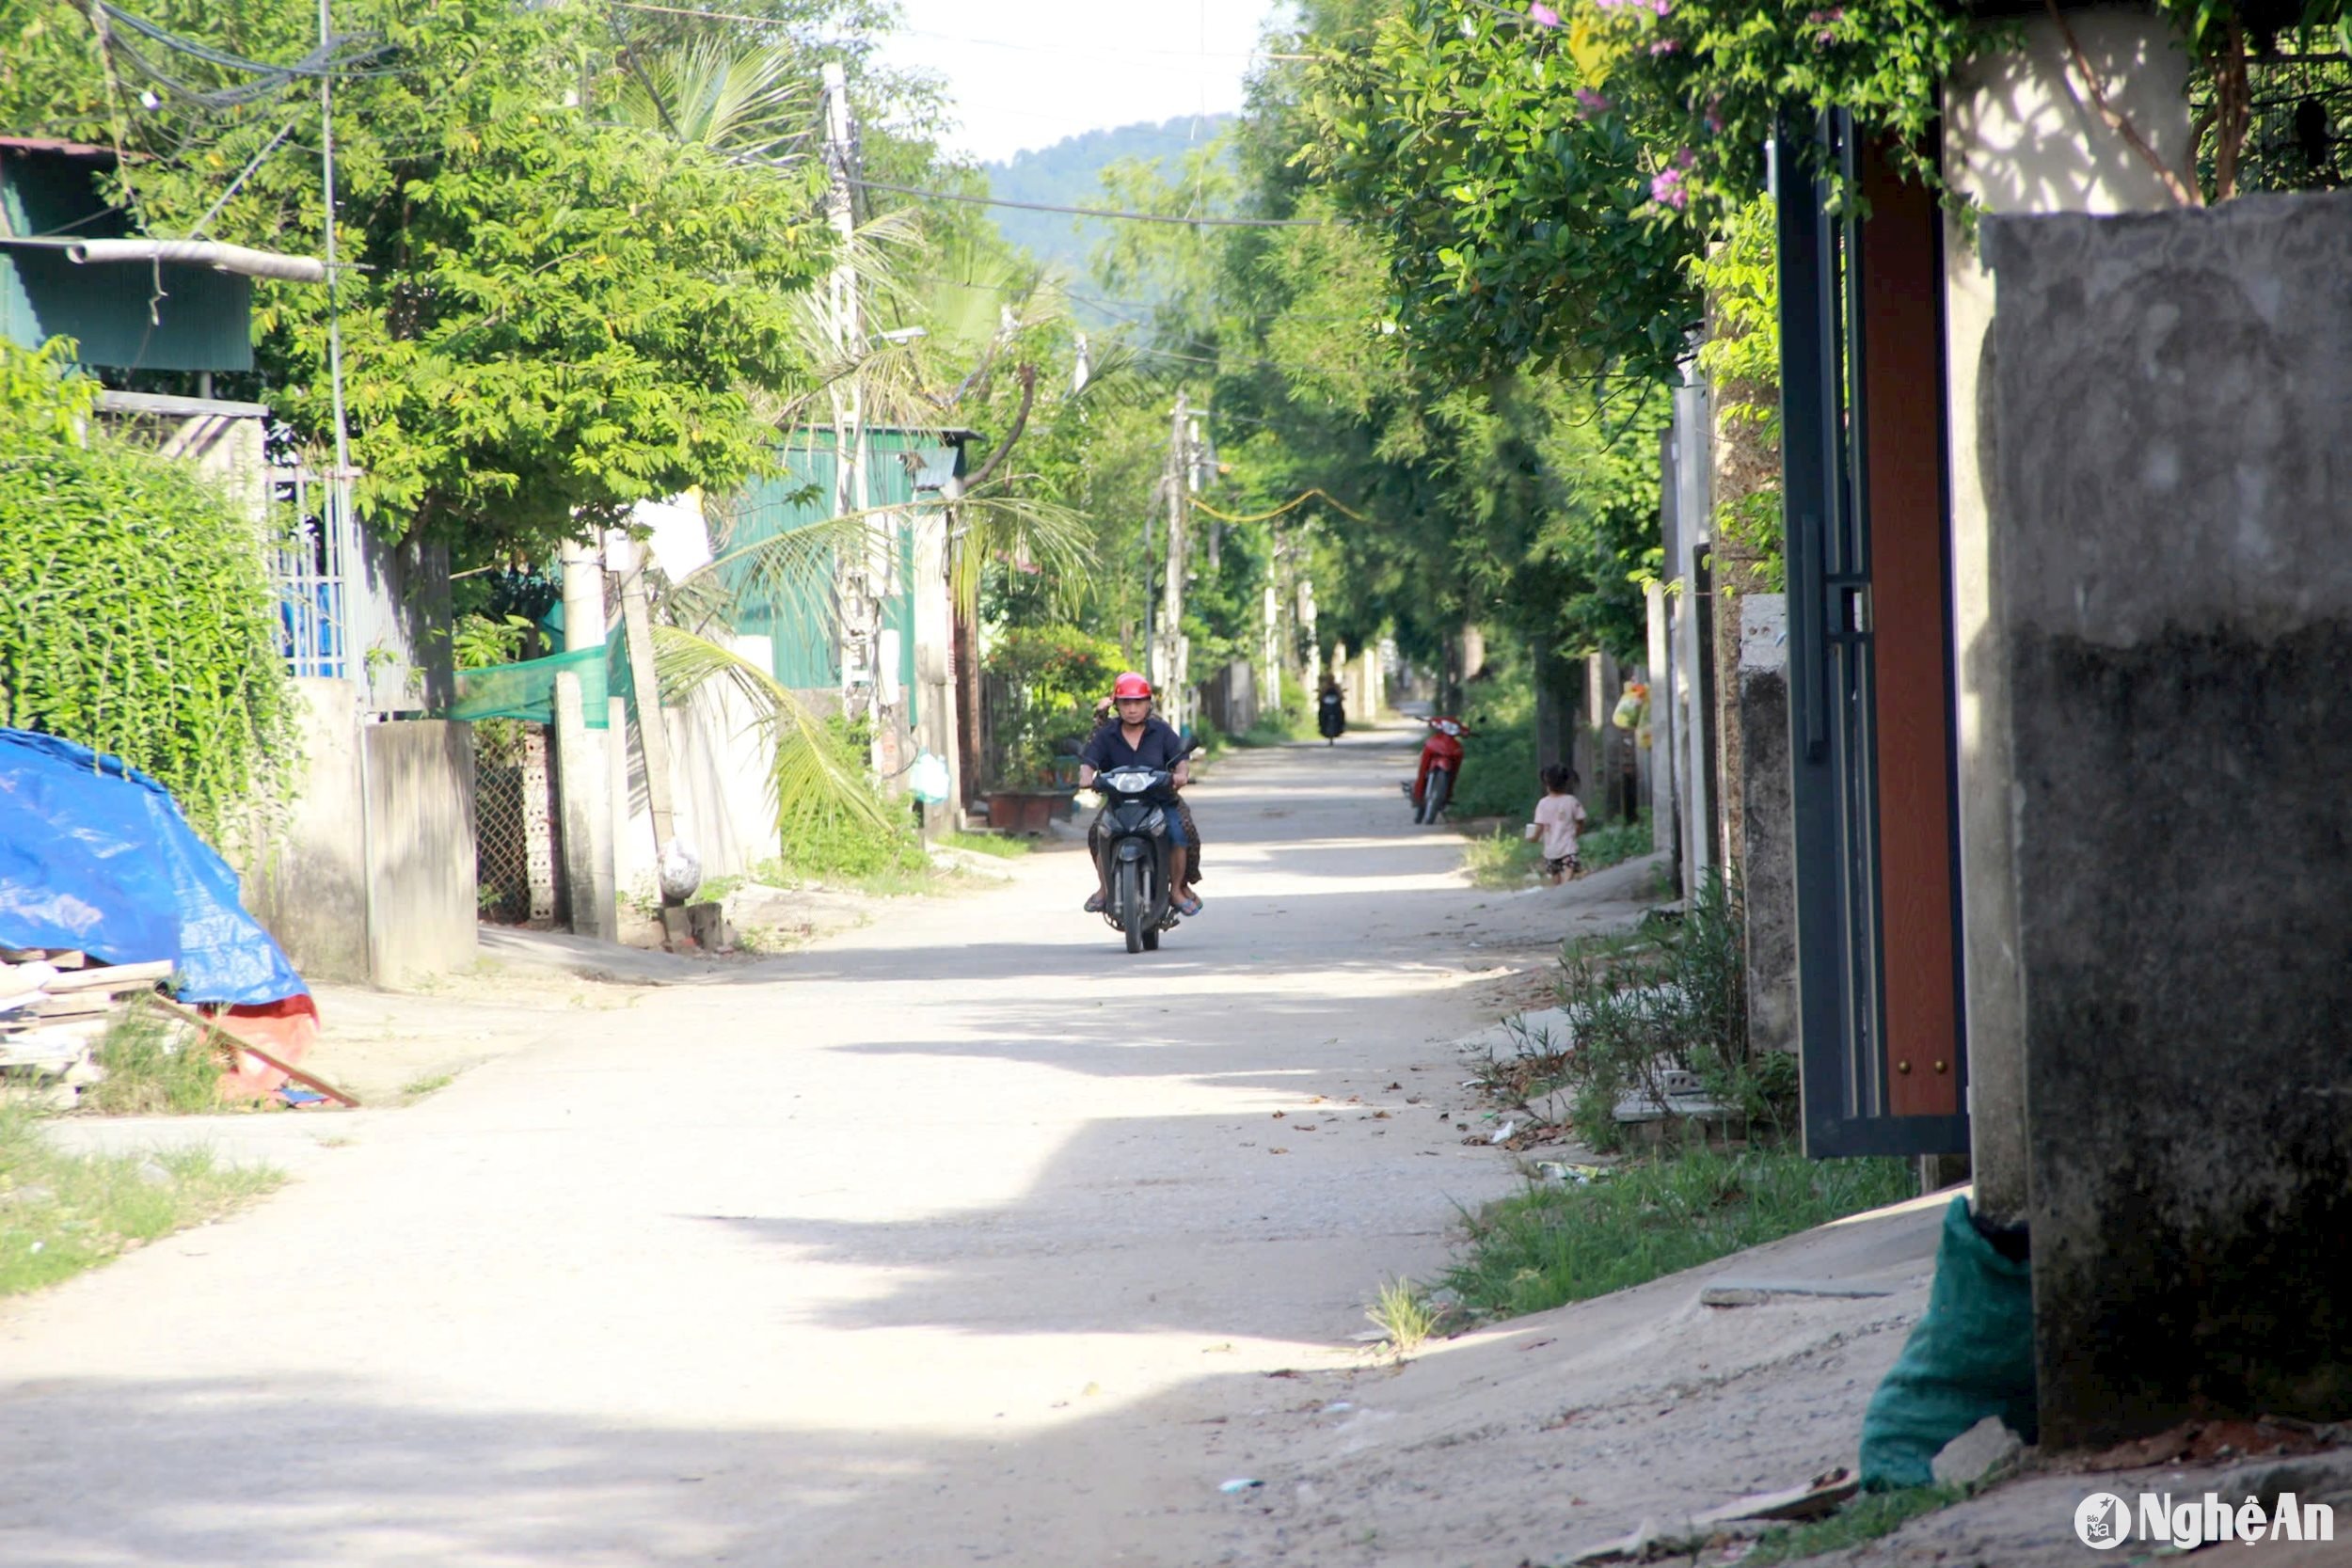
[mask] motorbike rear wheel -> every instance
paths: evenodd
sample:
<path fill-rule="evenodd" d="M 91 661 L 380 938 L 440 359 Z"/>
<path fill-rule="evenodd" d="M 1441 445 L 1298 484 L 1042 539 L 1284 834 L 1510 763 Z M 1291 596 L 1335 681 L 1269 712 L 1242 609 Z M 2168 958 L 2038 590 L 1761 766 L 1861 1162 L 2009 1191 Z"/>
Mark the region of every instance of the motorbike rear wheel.
<path fill-rule="evenodd" d="M 1427 780 L 1424 792 L 1424 805 L 1419 820 L 1426 825 L 1439 822 L 1444 806 L 1450 794 L 1451 773 L 1450 769 L 1433 769 Z"/>
<path fill-rule="evenodd" d="M 1143 951 L 1145 929 L 1148 920 L 1142 865 L 1136 861 L 1123 861 L 1118 865 L 1115 898 L 1127 952 L 1132 955 Z"/>

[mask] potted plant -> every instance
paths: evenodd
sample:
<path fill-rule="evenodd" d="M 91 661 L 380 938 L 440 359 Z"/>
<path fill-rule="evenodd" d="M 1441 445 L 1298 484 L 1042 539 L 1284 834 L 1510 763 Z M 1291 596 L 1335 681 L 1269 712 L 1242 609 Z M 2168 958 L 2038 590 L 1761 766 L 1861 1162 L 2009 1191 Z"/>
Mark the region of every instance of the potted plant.
<path fill-rule="evenodd" d="M 1006 710 L 993 716 L 1004 741 L 1002 762 L 985 790 L 991 827 L 1000 832 L 1041 832 L 1057 811 L 1066 809 L 1075 786 L 1074 756 L 1089 732 L 1092 703 L 1108 689 L 1121 657 L 1117 646 L 1073 626 L 1006 627 L 986 655 L 983 669 L 1005 683 Z"/>

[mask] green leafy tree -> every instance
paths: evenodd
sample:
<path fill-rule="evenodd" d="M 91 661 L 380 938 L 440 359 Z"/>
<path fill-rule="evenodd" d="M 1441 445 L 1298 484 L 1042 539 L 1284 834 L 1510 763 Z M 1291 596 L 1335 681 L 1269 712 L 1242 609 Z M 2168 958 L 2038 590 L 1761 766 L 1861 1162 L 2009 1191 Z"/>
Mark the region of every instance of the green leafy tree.
<path fill-rule="evenodd" d="M 1652 135 L 1640 105 L 1607 104 L 1563 33 L 1535 28 L 1480 0 L 1415 0 L 1358 34 L 1323 40 L 1323 59 L 1310 69 L 1303 106 L 1313 135 L 1296 156 L 1326 182 L 1342 212 L 1380 238 L 1390 275 L 1396 323 L 1414 353 L 1453 374 L 1481 374 L 1526 364 L 1659 379 L 1669 378 L 1698 312 L 1681 263 L 1693 240 L 1676 202 L 1677 152 Z"/>
<path fill-rule="evenodd" d="M 335 106 L 341 260 L 350 263 L 334 289 L 362 513 L 389 535 L 445 539 L 472 560 L 539 551 L 645 499 L 739 483 L 768 460 L 749 391 L 806 377 L 790 303 L 826 263 L 830 242 L 815 210 L 817 165 L 743 166 L 725 147 L 614 123 L 625 74 L 596 14 L 578 8 L 517 8 L 495 0 L 346 0 L 338 24 L 376 40 L 367 64 L 345 71 Z M 6 100 L 48 91 L 47 122 L 83 137 L 119 137 L 150 157 L 118 171 L 121 196 L 152 233 L 186 233 L 205 220 L 211 236 L 312 255 L 325 245 L 317 99 L 291 90 L 231 107 L 167 93 L 151 113 L 126 100 L 123 80 L 134 54 L 168 59 L 173 71 L 237 77 L 153 43 L 75 40 L 54 9 L 41 16 L 47 46 L 6 83 Z M 265 282 L 256 286 L 257 355 L 263 396 L 313 451 L 330 451 L 329 291 Z M 189 0 L 160 0 L 153 20 L 174 34 L 258 61 L 298 60 L 314 43 L 316 10 L 284 0 L 224 9 Z"/>

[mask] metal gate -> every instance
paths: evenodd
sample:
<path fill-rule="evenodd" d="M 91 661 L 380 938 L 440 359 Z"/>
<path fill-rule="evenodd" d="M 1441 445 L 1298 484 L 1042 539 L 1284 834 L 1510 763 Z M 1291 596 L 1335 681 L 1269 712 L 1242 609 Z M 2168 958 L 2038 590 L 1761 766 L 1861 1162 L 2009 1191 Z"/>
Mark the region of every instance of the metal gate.
<path fill-rule="evenodd" d="M 1931 195 L 1903 183 L 1883 148 L 1864 144 L 1843 114 L 1820 117 L 1808 130 L 1785 124 L 1776 143 L 1793 818 L 1805 1148 L 1813 1157 L 1962 1152 L 1968 1148 L 1960 955 L 1947 504 L 1944 486 L 1941 218 Z M 1833 176 L 1850 199 L 1833 203 Z M 1857 192 L 1871 216 L 1856 216 Z"/>

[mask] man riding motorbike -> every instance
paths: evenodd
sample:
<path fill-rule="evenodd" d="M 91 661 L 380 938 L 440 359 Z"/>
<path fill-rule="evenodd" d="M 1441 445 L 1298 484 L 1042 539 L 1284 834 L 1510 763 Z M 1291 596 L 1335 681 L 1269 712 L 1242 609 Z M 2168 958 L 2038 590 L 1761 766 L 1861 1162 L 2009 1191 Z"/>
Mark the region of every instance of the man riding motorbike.
<path fill-rule="evenodd" d="M 1346 730 L 1343 694 L 1335 676 L 1327 676 L 1318 696 L 1318 727 L 1327 745 L 1336 745 L 1336 739 Z"/>
<path fill-rule="evenodd" d="M 1179 790 L 1189 782 L 1186 747 L 1170 724 L 1152 715 L 1152 688 L 1143 675 L 1131 672 L 1118 675 L 1111 693 L 1117 722 L 1100 726 L 1081 754 L 1078 785 L 1089 789 L 1098 774 L 1122 767 L 1136 766 L 1169 770 Z M 1191 890 L 1187 865 L 1189 847 L 1181 816 L 1169 817 L 1170 852 L 1169 876 L 1175 894 L 1172 907 L 1184 915 L 1198 914 L 1202 905 Z M 1099 888 L 1084 906 L 1089 912 L 1100 912 L 1108 902 L 1106 873 L 1099 855 L 1094 857 Z"/>

